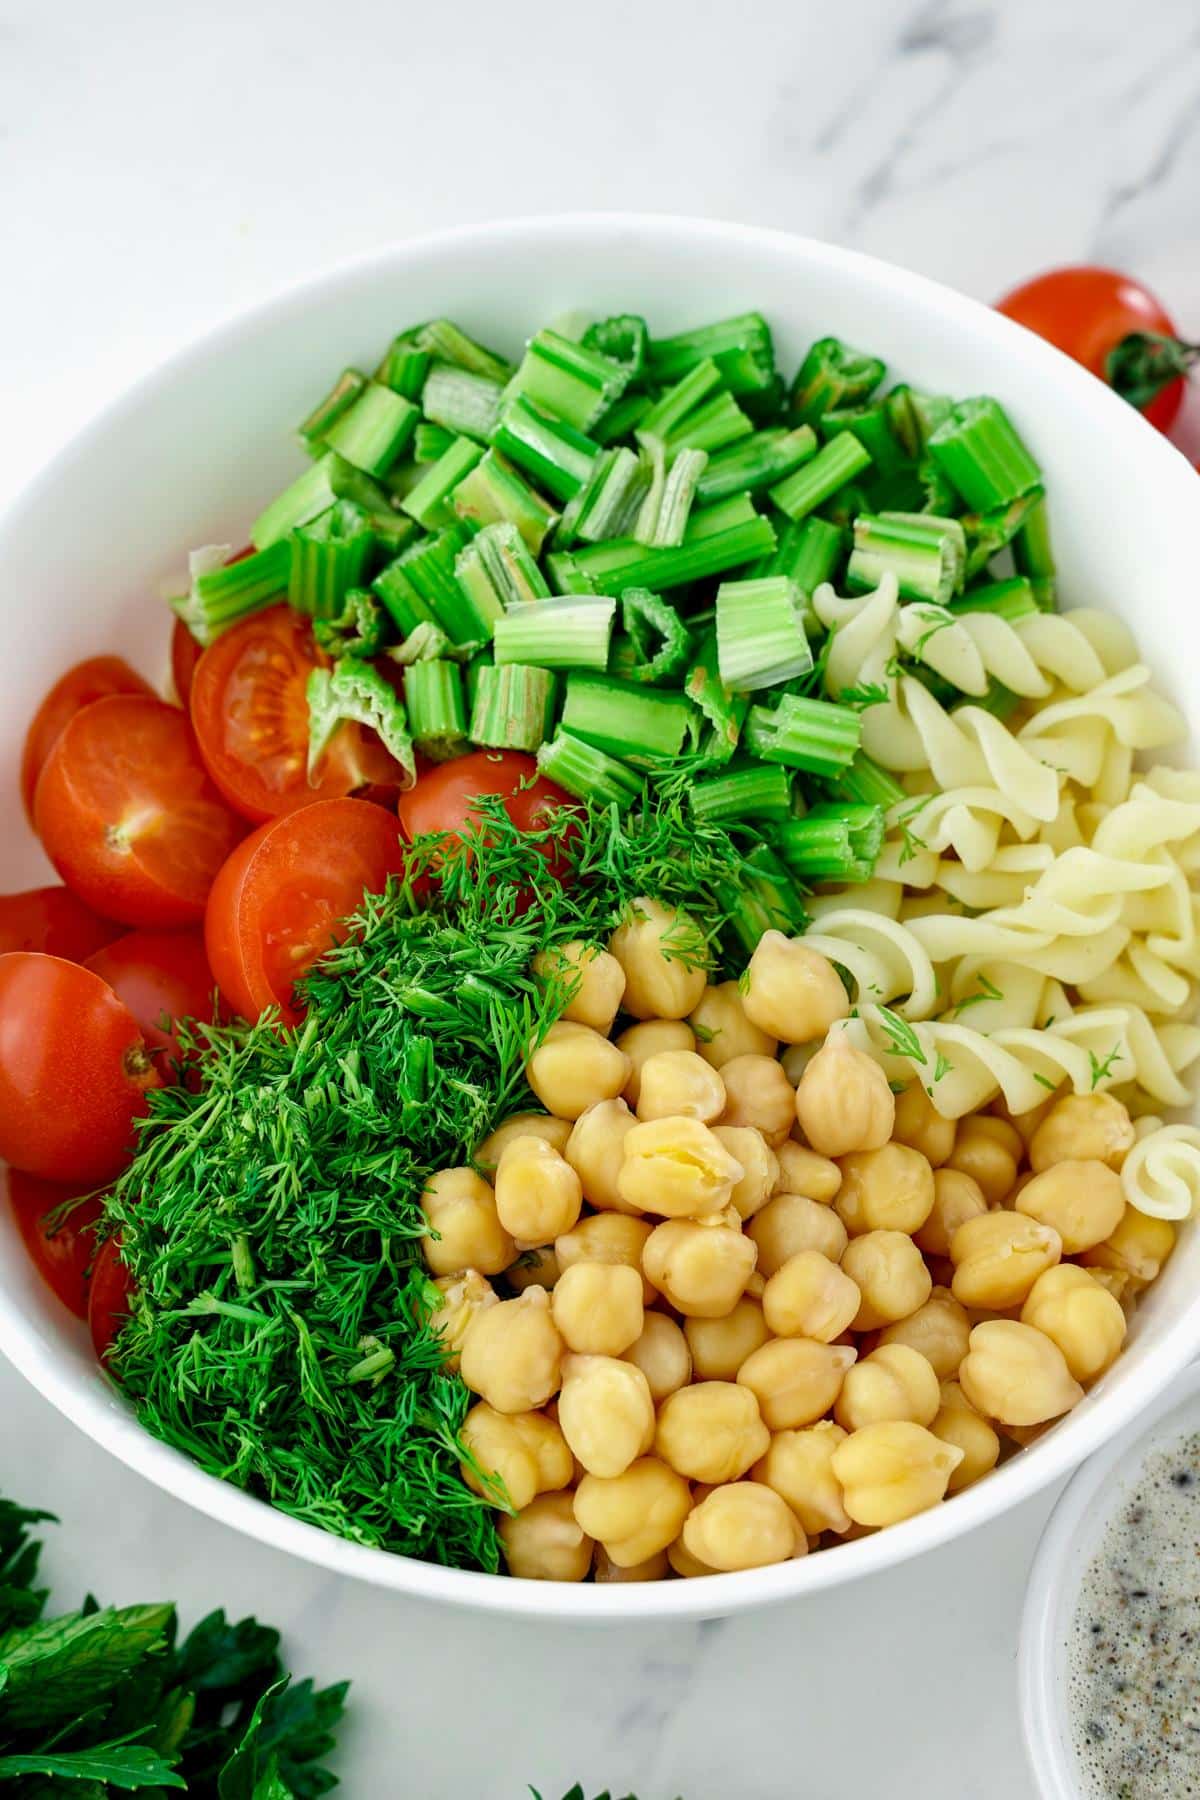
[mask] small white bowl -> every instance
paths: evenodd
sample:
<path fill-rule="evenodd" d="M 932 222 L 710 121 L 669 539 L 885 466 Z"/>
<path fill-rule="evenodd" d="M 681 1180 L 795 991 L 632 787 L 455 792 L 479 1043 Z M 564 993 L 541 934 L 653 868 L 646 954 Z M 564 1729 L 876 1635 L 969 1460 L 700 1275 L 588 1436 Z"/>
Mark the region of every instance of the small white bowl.
<path fill-rule="evenodd" d="M 885 357 L 892 375 L 959 396 L 991 392 L 1009 408 L 1046 472 L 1065 603 L 1109 607 L 1128 621 L 1164 688 L 1200 726 L 1200 628 L 1195 607 L 1195 522 L 1200 486 L 1190 465 L 1132 409 L 1063 355 L 985 306 L 894 266 L 817 242 L 739 225 L 639 215 L 589 215 L 494 223 L 395 246 L 299 285 L 203 337 L 108 408 L 38 476 L 0 523 L 0 581 L 5 631 L 0 691 L 0 887 L 13 890 L 51 877 L 22 817 L 15 776 L 24 729 L 42 694 L 73 660 L 109 650 L 162 679 L 170 621 L 157 596 L 190 545 L 241 540 L 259 508 L 301 468 L 293 431 L 337 368 L 370 365 L 398 328 L 442 313 L 509 351 L 547 319 L 582 306 L 601 314 L 638 308 L 662 334 L 757 307 L 771 320 L 781 368 L 791 373 L 813 338 L 834 333 Z M 96 1365 L 87 1337 L 40 1286 L 6 1209 L 0 1209 L 0 1349 L 67 1418 L 165 1490 L 251 1536 L 333 1570 L 427 1599 L 578 1623 L 723 1615 L 866 1576 L 982 1524 L 1065 1474 L 1137 1417 L 1200 1351 L 1200 1233 L 1190 1228 L 1140 1311 L 1123 1356 L 1069 1418 L 990 1477 L 947 1503 L 894 1528 L 782 1566 L 697 1580 L 583 1586 L 522 1581 L 442 1568 L 356 1545 L 291 1518 L 208 1474 L 143 1431 Z"/>
<path fill-rule="evenodd" d="M 1029 1762 L 1042 1800 L 1079 1800 L 1082 1791 L 1076 1747 L 1072 1737 L 1067 1682 L 1067 1662 L 1076 1605 L 1084 1575 L 1109 1523 L 1128 1492 L 1135 1488 L 1149 1454 L 1200 1428 L 1200 1365 L 1177 1379 L 1124 1431 L 1093 1456 L 1070 1481 L 1047 1522 L 1030 1577 L 1021 1627 L 1018 1679 L 1022 1725 Z"/>

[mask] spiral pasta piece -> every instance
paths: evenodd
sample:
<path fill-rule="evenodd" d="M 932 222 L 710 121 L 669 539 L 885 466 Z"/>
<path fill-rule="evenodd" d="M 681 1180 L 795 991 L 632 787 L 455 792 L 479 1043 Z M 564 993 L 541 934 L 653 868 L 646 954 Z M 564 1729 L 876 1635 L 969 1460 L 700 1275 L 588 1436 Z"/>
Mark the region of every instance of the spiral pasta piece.
<path fill-rule="evenodd" d="M 1200 1130 L 1183 1124 L 1163 1125 L 1160 1120 L 1147 1118 L 1139 1123 L 1151 1128 L 1142 1132 L 1126 1157 L 1121 1170 L 1122 1187 L 1127 1203 L 1141 1213 L 1161 1219 L 1181 1220 L 1193 1215 L 1200 1192 Z"/>
<path fill-rule="evenodd" d="M 825 913 L 806 937 L 806 944 L 845 969 L 852 979 L 854 1003 L 869 1002 L 884 1005 L 897 1001 L 897 1010 L 905 1019 L 928 1019 L 938 1005 L 937 980 L 929 956 L 907 926 L 878 913 L 854 907 Z"/>

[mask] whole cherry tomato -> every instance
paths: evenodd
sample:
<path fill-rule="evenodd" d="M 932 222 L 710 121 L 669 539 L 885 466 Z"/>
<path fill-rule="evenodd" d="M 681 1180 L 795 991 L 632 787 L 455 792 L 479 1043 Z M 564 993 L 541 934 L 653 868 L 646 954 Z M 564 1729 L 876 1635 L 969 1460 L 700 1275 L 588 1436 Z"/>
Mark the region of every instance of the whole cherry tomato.
<path fill-rule="evenodd" d="M 138 694 L 151 697 L 153 690 L 123 659 L 112 656 L 98 656 L 81 662 L 70 669 L 57 681 L 44 698 L 28 729 L 23 749 L 20 778 L 22 796 L 26 812 L 32 822 L 36 785 L 45 762 L 64 727 L 76 713 L 96 700 L 113 694 Z"/>
<path fill-rule="evenodd" d="M 120 926 L 96 914 L 65 886 L 50 885 L 0 896 L 0 954 L 16 950 L 39 951 L 80 963 L 120 934 Z"/>

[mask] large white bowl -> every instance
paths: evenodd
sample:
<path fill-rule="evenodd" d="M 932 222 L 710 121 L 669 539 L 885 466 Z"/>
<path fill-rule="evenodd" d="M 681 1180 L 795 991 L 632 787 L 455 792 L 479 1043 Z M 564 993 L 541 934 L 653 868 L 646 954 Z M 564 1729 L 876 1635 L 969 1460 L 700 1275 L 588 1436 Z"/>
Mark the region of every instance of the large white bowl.
<path fill-rule="evenodd" d="M 440 313 L 513 352 L 537 325 L 568 309 L 645 312 L 659 334 L 758 307 L 773 324 L 781 367 L 789 372 L 814 336 L 833 333 L 883 354 L 895 374 L 951 394 L 995 393 L 1010 410 L 1046 469 L 1065 601 L 1112 607 L 1134 627 L 1167 692 L 1197 718 L 1196 529 L 1200 485 L 1190 467 L 1137 414 L 1064 357 L 981 305 L 899 269 L 816 242 L 731 225 L 653 217 L 583 216 L 504 223 L 449 233 L 393 248 L 311 280 L 223 326 L 143 380 L 60 455 L 10 511 L 0 532 L 5 651 L 0 677 L 0 830 L 5 888 L 47 878 L 21 814 L 15 777 L 23 728 L 41 693 L 72 660 L 106 650 L 123 652 L 155 679 L 163 673 L 168 619 L 155 597 L 189 545 L 240 540 L 262 503 L 299 469 L 290 433 L 339 367 L 370 363 L 398 328 Z M 198 1471 L 181 1455 L 145 1435 L 97 1369 L 85 1338 L 38 1283 L 7 1215 L 0 1217 L 0 1349 L 69 1420 L 170 1493 L 258 1539 L 344 1574 L 431 1599 L 522 1614 L 584 1621 L 718 1615 L 864 1576 L 982 1524 L 1069 1470 L 1134 1418 L 1200 1348 L 1200 1234 L 1189 1230 L 1137 1319 L 1126 1354 L 1058 1428 L 967 1493 L 894 1529 L 780 1567 L 695 1581 L 584 1587 L 531 1583 L 449 1570 L 352 1545 L 295 1520 Z"/>

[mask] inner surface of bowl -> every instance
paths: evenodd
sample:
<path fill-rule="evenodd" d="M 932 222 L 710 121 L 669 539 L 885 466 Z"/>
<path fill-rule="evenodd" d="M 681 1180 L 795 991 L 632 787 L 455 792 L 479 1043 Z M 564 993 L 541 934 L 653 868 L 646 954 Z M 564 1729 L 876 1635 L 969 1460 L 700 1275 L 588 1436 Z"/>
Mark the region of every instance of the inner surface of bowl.
<path fill-rule="evenodd" d="M 975 303 L 875 261 L 781 234 L 680 220 L 603 216 L 520 222 L 462 231 L 394 249 L 312 281 L 222 328 L 148 378 L 65 451 L 11 510 L 0 532 L 0 580 L 6 600 L 6 654 L 0 678 L 0 762 L 14 777 L 0 786 L 5 888 L 49 878 L 21 812 L 15 777 L 24 728 L 41 694 L 71 661 L 102 651 L 124 654 L 156 682 L 166 670 L 168 631 L 162 600 L 196 544 L 244 542 L 249 521 L 303 465 L 293 430 L 327 385 L 330 368 L 372 364 L 397 329 L 442 313 L 511 354 L 534 328 L 568 310 L 643 311 L 660 334 L 756 307 L 773 325 L 780 368 L 791 372 L 813 338 L 832 333 L 885 357 L 891 376 L 957 395 L 991 392 L 1007 407 L 1045 469 L 1063 604 L 1107 607 L 1128 621 L 1159 683 L 1196 726 L 1200 699 L 1186 675 L 1199 638 L 1193 606 L 1195 473 L 1135 412 L 1047 346 Z M 1200 1239 L 1189 1229 L 1138 1316 L 1124 1355 L 1069 1418 L 993 1476 L 940 1508 L 877 1535 L 774 1569 L 672 1584 L 557 1587 L 439 1569 L 347 1543 L 292 1520 L 205 1475 L 139 1429 L 96 1367 L 84 1335 L 40 1288 L 6 1212 L 0 1218 L 0 1347 L 69 1418 L 166 1489 L 253 1535 L 338 1570 L 429 1597 L 574 1619 L 717 1614 L 861 1575 L 957 1534 L 1060 1475 L 1128 1421 L 1200 1347 Z"/>

